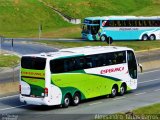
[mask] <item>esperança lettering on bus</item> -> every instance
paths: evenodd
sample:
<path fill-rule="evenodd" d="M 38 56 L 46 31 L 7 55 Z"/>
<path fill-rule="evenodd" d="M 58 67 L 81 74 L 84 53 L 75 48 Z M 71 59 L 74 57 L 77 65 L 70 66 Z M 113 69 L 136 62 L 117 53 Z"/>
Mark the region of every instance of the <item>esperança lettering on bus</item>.
<path fill-rule="evenodd" d="M 44 77 L 45 75 L 45 73 L 32 72 L 21 72 L 22 75 L 26 76 L 30 75 L 28 76 L 35 76 Z"/>
<path fill-rule="evenodd" d="M 115 67 L 117 68 L 113 68 L 102 70 L 101 69 L 100 74 L 103 74 L 116 72 L 120 72 L 124 70 L 124 67 Z"/>

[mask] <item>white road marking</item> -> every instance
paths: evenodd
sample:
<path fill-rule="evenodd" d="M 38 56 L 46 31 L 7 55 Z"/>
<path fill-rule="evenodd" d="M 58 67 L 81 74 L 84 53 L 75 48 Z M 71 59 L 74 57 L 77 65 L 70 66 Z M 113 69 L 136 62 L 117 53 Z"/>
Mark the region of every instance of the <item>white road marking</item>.
<path fill-rule="evenodd" d="M 23 107 L 28 105 L 21 105 L 19 106 L 12 107 L 1 109 L 0 110 L 1 111 L 10 110 L 11 109 Z"/>
<path fill-rule="evenodd" d="M 153 90 L 156 91 L 160 91 L 160 89 L 155 89 L 157 90 Z"/>
<path fill-rule="evenodd" d="M 97 102 L 89 104 L 90 106 L 93 105 L 99 104 L 103 102 Z"/>
<path fill-rule="evenodd" d="M 138 82 L 139 84 L 144 83 L 155 81 L 160 81 L 160 79 L 152 79 L 154 80 L 149 80 L 141 82 Z"/>
<path fill-rule="evenodd" d="M 139 95 L 145 94 L 147 92 L 144 92 L 140 93 L 134 94 L 138 96 Z"/>
<path fill-rule="evenodd" d="M 154 70 L 146 72 L 140 73 L 138 74 L 145 74 L 154 72 L 159 71 L 160 71 L 160 69 L 156 70 Z"/>
<path fill-rule="evenodd" d="M 0 100 L 10 98 L 17 96 L 20 96 L 18 95 L 11 95 L 13 96 L 8 96 L 0 98 Z"/>
<path fill-rule="evenodd" d="M 126 98 L 127 97 L 120 97 L 113 99 L 114 100 L 118 100 Z"/>

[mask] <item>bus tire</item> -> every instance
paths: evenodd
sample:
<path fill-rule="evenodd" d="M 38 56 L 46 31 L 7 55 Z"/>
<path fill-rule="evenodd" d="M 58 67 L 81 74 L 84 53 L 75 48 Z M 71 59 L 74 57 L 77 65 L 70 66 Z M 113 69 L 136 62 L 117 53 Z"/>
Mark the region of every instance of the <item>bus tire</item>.
<path fill-rule="evenodd" d="M 144 34 L 142 37 L 142 41 L 150 40 L 149 39 L 149 38 L 147 34 Z"/>
<path fill-rule="evenodd" d="M 120 88 L 120 91 L 119 95 L 122 96 L 126 93 L 126 85 L 127 84 L 123 83 Z"/>
<path fill-rule="evenodd" d="M 111 92 L 110 97 L 113 98 L 117 95 L 118 88 L 117 85 L 114 85 L 112 88 Z"/>
<path fill-rule="evenodd" d="M 76 92 L 73 97 L 72 100 L 72 104 L 73 106 L 77 106 L 80 102 L 81 99 L 80 94 L 81 93 Z"/>
<path fill-rule="evenodd" d="M 100 38 L 101 39 L 99 40 L 103 42 L 107 40 L 107 36 L 103 34 Z"/>
<path fill-rule="evenodd" d="M 156 40 L 156 36 L 153 34 L 152 33 L 149 37 L 150 40 Z"/>
<path fill-rule="evenodd" d="M 66 94 L 63 101 L 62 107 L 64 108 L 68 108 L 68 106 L 69 106 L 71 102 L 71 98 L 69 94 Z"/>

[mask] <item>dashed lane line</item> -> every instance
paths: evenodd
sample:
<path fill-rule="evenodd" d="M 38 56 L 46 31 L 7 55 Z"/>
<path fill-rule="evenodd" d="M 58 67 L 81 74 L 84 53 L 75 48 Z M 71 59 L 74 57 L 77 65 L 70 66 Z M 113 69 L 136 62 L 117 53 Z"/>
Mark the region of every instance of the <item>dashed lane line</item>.
<path fill-rule="evenodd" d="M 3 111 L 13 109 L 23 107 L 28 105 L 19 105 L 21 106 L 10 107 L 2 109 L 0 109 L 0 111 Z"/>
<path fill-rule="evenodd" d="M 93 105 L 99 104 L 103 102 L 97 102 L 89 104 L 90 106 Z"/>
<path fill-rule="evenodd" d="M 127 97 L 120 97 L 113 99 L 114 100 L 118 100 L 126 98 Z"/>
<path fill-rule="evenodd" d="M 160 89 L 155 89 L 157 90 L 153 90 L 156 91 L 160 91 Z"/>
<path fill-rule="evenodd" d="M 145 94 L 147 92 L 143 92 L 141 93 L 133 94 L 137 96 L 140 95 Z"/>
<path fill-rule="evenodd" d="M 154 80 L 149 80 L 141 82 L 137 82 L 140 84 L 150 82 L 156 81 L 160 81 L 160 79 L 152 79 Z"/>
<path fill-rule="evenodd" d="M 8 96 L 0 98 L 0 100 L 5 99 L 6 99 L 10 98 L 15 97 L 20 95 L 11 95 L 13 96 Z"/>
<path fill-rule="evenodd" d="M 156 70 L 149 71 L 141 73 L 138 74 L 145 74 L 155 72 L 160 71 L 160 69 L 156 69 Z"/>

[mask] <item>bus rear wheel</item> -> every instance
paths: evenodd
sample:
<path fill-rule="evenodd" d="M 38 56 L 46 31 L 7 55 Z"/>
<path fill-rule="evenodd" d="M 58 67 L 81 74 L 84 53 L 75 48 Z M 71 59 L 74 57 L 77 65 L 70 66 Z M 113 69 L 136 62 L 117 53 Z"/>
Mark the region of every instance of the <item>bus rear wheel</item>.
<path fill-rule="evenodd" d="M 156 40 L 156 36 L 153 34 L 152 34 L 149 36 L 150 40 Z"/>
<path fill-rule="evenodd" d="M 73 106 L 77 106 L 80 102 L 80 93 L 75 93 L 72 100 L 72 104 Z"/>
<path fill-rule="evenodd" d="M 64 100 L 62 106 L 62 107 L 66 108 L 70 105 L 71 101 L 71 99 L 69 95 L 67 93 L 64 98 Z"/>
<path fill-rule="evenodd" d="M 147 34 L 144 34 L 142 37 L 142 41 L 150 40 L 149 39 L 149 38 Z"/>

